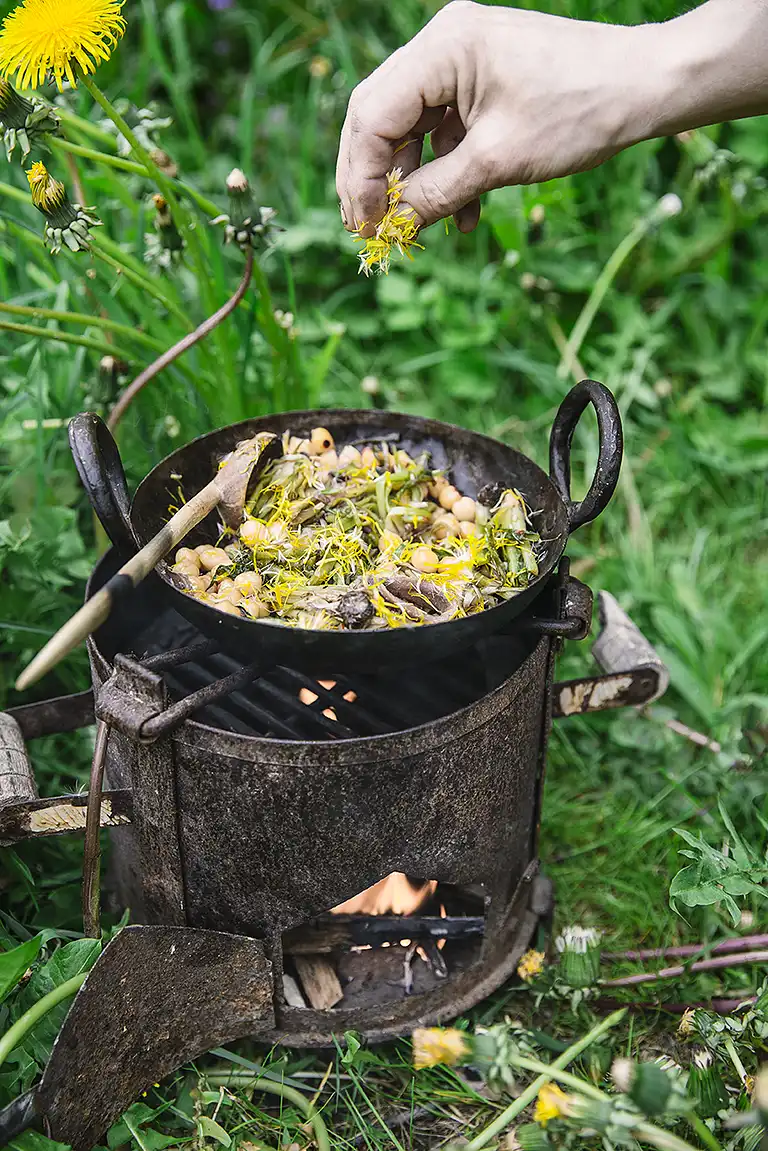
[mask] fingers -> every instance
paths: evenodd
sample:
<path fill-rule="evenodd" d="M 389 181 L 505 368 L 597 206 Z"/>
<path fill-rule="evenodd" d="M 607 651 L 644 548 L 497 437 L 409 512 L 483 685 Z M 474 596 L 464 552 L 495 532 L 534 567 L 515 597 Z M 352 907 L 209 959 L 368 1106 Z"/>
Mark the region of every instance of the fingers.
<path fill-rule="evenodd" d="M 474 227 L 479 216 L 479 195 L 494 186 L 492 171 L 476 145 L 473 133 L 469 132 L 453 150 L 420 168 L 409 177 L 403 196 L 402 204 L 412 207 L 420 226 L 424 227 L 452 215 L 457 215 L 457 224 L 463 232 Z"/>
<path fill-rule="evenodd" d="M 337 163 L 337 191 L 347 227 L 353 230 L 365 223 L 363 234 L 370 234 L 386 210 L 386 175 L 394 167 L 401 167 L 405 175 L 418 165 L 421 155 L 421 137 L 439 124 L 456 91 L 456 67 L 451 54 L 441 49 L 443 36 L 436 37 L 433 20 L 408 44 L 396 52 L 352 92 L 342 132 Z"/>
<path fill-rule="evenodd" d="M 431 143 L 435 156 L 439 158 L 454 150 L 466 135 L 466 130 L 460 116 L 455 108 L 449 108 L 443 119 L 431 135 Z M 474 199 L 468 204 L 458 209 L 454 214 L 454 220 L 458 229 L 464 233 L 471 232 L 477 226 L 480 216 L 480 199 Z"/>

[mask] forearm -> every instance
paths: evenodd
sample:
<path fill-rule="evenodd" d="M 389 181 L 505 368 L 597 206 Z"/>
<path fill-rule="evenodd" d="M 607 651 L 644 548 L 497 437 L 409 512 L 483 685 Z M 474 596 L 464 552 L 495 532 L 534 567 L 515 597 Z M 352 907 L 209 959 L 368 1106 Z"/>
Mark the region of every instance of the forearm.
<path fill-rule="evenodd" d="M 638 137 L 666 135 L 724 121 L 768 112 L 768 0 L 709 0 L 703 5 L 667 23 L 637 30 L 646 37 L 641 53 L 655 88 L 645 115 L 650 119 L 642 125 L 643 111 L 638 112 L 639 128 Z"/>

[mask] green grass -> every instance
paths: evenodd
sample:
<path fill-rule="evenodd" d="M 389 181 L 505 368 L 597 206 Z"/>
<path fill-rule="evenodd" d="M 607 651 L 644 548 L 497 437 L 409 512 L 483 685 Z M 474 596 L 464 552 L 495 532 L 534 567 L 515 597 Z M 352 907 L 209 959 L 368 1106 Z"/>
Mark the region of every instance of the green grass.
<path fill-rule="evenodd" d="M 178 162 L 180 178 L 225 209 L 225 174 L 236 164 L 250 173 L 260 202 L 275 206 L 287 231 L 264 263 L 272 305 L 254 293 L 217 334 L 148 386 L 120 428 L 121 447 L 132 484 L 173 447 L 203 430 L 252 414 L 313 404 L 387 407 L 437 416 L 496 435 L 545 463 L 549 426 L 570 381 L 559 370 L 560 352 L 612 255 L 663 193 L 676 192 L 685 206 L 680 215 L 646 231 L 607 287 L 577 352 L 584 373 L 607 383 L 617 396 L 625 423 L 626 459 L 617 495 L 606 513 L 568 546 L 577 571 L 595 589 L 610 589 L 671 667 L 671 691 L 649 711 L 558 721 L 552 736 L 544 809 L 542 853 L 557 890 L 557 923 L 597 923 L 611 948 L 714 938 L 731 929 L 722 907 L 690 909 L 686 921 L 669 910 L 667 891 L 682 861 L 675 826 L 723 843 L 718 797 L 747 839 L 762 851 L 768 698 L 767 493 L 768 190 L 765 122 L 747 121 L 634 148 L 591 174 L 488 196 L 481 225 L 472 238 L 432 228 L 414 262 L 374 281 L 357 276 L 353 242 L 341 232 L 332 181 L 338 131 L 351 86 L 421 25 L 435 6 L 411 0 L 384 5 L 269 0 L 212 15 L 201 2 L 134 3 L 128 36 L 98 80 L 108 94 L 174 117 L 155 139 Z M 52 258 L 41 250 L 40 217 L 16 199 L 0 193 L 0 302 L 104 318 L 128 364 L 118 378 L 100 369 L 101 351 L 54 339 L 61 330 L 103 344 L 110 330 L 67 319 L 0 317 L 45 328 L 46 340 L 4 330 L 0 336 L 0 688 L 7 706 L 20 702 L 11 686 L 19 669 L 76 606 L 100 543 L 77 483 L 64 429 L 41 426 L 89 407 L 105 411 L 137 371 L 235 290 L 240 261 L 196 213 L 207 284 L 201 297 L 188 263 L 161 276 L 143 264 L 144 234 L 152 230 L 151 185 L 140 177 L 76 158 L 86 198 L 105 223 L 95 255 Z M 432 1145 L 477 1130 L 498 1112 L 477 1083 L 444 1068 L 413 1077 L 406 1043 L 360 1053 L 350 1062 L 242 1044 L 236 1049 L 312 1094 L 332 1064 L 321 1098 L 335 1147 Z M 122 1136 L 142 1149 L 163 1146 L 160 1130 L 188 1139 L 197 1115 L 215 1116 L 236 1142 L 306 1144 L 301 1114 L 240 1090 L 234 1102 L 189 1094 L 195 1079 L 180 1075 L 136 1105 Z M 51 840 L 7 853 L 0 883 L 4 926 L 12 939 L 39 927 L 79 931 L 79 842 Z M 472 1013 L 476 1023 L 519 1015 L 563 1040 L 584 1032 L 590 1013 L 547 1004 L 536 1014 L 530 993 L 513 984 Z M 88 732 L 32 745 L 42 795 L 62 793 L 85 782 L 90 751 Z M 642 999 L 691 1000 L 750 993 L 759 973 L 741 969 L 644 990 Z M 670 16 L 680 7 L 668 1 L 528 2 L 523 6 L 626 22 Z M 617 1033 L 614 1051 L 678 1051 L 668 1018 L 650 1011 Z M 80 146 L 116 153 L 82 89 L 68 103 L 91 127 L 72 127 L 68 137 Z M 79 651 L 29 695 L 41 698 L 85 688 L 88 667 Z M 596 433 L 587 418 L 576 436 L 574 489 L 584 493 L 595 461 Z M 569 645 L 559 665 L 562 679 L 590 670 L 589 643 Z M 665 726 L 673 718 L 721 745 L 719 753 L 694 745 Z M 536 203 L 547 209 L 542 236 L 531 236 L 527 218 Z M 295 338 L 272 322 L 271 308 L 295 313 Z M 24 191 L 23 171 L 3 162 L 2 184 Z M 56 151 L 49 166 L 72 187 L 66 156 Z M 753 898 L 754 931 L 767 929 L 764 902 Z M 580 1069 L 599 1075 L 586 1055 Z"/>

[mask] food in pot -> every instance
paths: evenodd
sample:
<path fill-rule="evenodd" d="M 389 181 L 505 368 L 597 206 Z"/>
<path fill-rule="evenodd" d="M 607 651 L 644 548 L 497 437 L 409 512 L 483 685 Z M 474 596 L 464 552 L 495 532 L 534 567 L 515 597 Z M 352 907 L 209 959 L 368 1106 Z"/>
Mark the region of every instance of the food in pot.
<path fill-rule="evenodd" d="M 446 621 L 494 607 L 522 591 L 537 575 L 541 539 L 531 526 L 530 513 L 521 494 L 514 489 L 484 488 L 475 499 L 459 490 L 440 469 L 431 468 L 428 455 L 415 459 L 390 441 L 337 446 L 329 429 L 316 427 L 306 438 L 283 434 L 284 456 L 266 468 L 246 506 L 238 531 L 222 530 L 220 536 L 194 548 L 180 548 L 170 569 L 174 583 L 187 594 L 228 614 L 313 629 L 377 629 Z"/>

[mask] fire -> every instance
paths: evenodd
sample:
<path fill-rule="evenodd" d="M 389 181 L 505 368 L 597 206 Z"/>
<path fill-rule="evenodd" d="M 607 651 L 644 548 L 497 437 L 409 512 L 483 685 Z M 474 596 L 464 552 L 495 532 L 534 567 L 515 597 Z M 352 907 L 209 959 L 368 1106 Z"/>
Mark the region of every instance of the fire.
<path fill-rule="evenodd" d="M 429 880 L 417 887 L 413 886 L 404 873 L 392 873 L 364 891 L 332 909 L 333 914 L 348 914 L 379 915 L 383 914 L 412 915 L 437 888 L 437 880 Z"/>
<path fill-rule="evenodd" d="M 319 698 L 318 694 L 303 686 L 299 691 L 299 698 L 302 703 L 308 706 L 316 702 Z M 317 680 L 318 684 L 327 690 L 332 690 L 336 685 L 336 681 L 328 680 Z M 337 721 L 338 719 L 334 707 L 329 707 L 323 710 L 323 715 L 330 719 Z M 355 702 L 357 696 L 354 691 L 350 690 L 343 694 L 343 699 L 349 702 Z"/>

